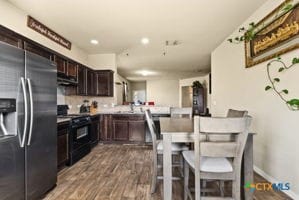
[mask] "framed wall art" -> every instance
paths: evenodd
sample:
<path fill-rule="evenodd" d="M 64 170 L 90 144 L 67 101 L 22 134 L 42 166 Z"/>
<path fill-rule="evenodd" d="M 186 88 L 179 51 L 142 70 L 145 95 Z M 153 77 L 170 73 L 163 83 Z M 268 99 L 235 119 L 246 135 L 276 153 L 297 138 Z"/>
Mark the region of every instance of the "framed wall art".
<path fill-rule="evenodd" d="M 245 41 L 246 68 L 253 66 L 257 64 L 273 58 L 285 53 L 293 50 L 299 47 L 299 4 L 298 2 L 288 9 L 285 9 L 286 4 L 292 1 L 287 0 L 254 26 L 256 32 L 254 37 L 250 40 Z"/>

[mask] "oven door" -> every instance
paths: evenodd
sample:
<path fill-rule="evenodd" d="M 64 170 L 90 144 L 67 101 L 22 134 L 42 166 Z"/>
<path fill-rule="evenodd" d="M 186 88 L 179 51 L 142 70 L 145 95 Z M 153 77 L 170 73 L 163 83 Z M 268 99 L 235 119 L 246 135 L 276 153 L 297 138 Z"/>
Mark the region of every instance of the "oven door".
<path fill-rule="evenodd" d="M 90 143 L 91 139 L 91 133 L 90 135 L 91 128 L 90 124 L 86 125 L 83 125 L 78 127 L 74 127 L 73 129 L 72 140 L 72 144 L 73 150 L 75 150 L 85 145 Z"/>

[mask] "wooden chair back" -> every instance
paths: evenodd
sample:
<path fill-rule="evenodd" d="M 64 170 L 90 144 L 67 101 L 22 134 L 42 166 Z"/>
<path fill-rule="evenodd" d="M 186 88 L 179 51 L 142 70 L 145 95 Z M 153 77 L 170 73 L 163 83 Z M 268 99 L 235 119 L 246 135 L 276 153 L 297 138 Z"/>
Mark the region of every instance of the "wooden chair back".
<path fill-rule="evenodd" d="M 145 113 L 146 119 L 149 129 L 152 139 L 152 144 L 153 142 L 154 147 L 157 147 L 155 146 L 157 143 L 157 130 L 154 123 L 151 113 L 149 109 L 145 110 Z"/>
<path fill-rule="evenodd" d="M 244 110 L 244 111 L 239 110 L 229 109 L 227 113 L 227 117 L 231 118 L 238 117 L 244 117 L 248 115 L 248 111 Z"/>
<path fill-rule="evenodd" d="M 233 161 L 234 169 L 241 167 L 241 163 L 242 157 L 247 139 L 249 131 L 249 127 L 251 123 L 251 117 L 249 116 L 237 118 L 230 118 L 200 117 L 196 116 L 194 119 L 194 124 L 195 138 L 200 138 L 200 134 L 213 135 L 235 135 L 235 141 L 227 142 L 218 142 L 208 141 L 196 142 L 198 146 L 199 154 L 200 156 L 215 157 L 221 157 L 234 158 Z"/>
<path fill-rule="evenodd" d="M 191 119 L 192 117 L 192 107 L 187 107 L 181 108 L 175 107 L 171 107 L 170 109 L 170 113 L 171 117 L 186 117 Z"/>

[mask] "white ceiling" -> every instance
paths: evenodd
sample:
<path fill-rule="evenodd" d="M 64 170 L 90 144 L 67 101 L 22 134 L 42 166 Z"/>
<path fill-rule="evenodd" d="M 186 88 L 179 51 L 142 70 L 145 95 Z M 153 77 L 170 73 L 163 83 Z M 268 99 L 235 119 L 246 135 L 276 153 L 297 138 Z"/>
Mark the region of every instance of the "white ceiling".
<path fill-rule="evenodd" d="M 25 11 L 80 47 L 89 54 L 106 53 L 116 53 L 118 72 L 131 80 L 140 80 L 165 77 L 185 78 L 195 76 L 204 73 L 210 69 L 210 54 L 222 41 L 259 7 L 263 4 L 266 0 L 184 0 L 62 0 L 8 0 L 14 5 Z M 144 77 L 135 73 L 139 70 L 149 70 L 154 74 Z M 178 40 L 180 44 L 176 46 L 165 46 L 165 40 Z M 141 37 L 148 37 L 151 42 L 145 46 L 140 43 Z M 100 44 L 95 46 L 90 44 L 90 39 L 97 39 Z"/>

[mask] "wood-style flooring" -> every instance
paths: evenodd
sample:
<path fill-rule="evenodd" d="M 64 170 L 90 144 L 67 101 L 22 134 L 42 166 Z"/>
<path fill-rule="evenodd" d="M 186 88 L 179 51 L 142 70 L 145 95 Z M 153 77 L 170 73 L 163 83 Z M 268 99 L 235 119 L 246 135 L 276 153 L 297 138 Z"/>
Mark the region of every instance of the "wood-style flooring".
<path fill-rule="evenodd" d="M 151 164 L 152 152 L 150 147 L 146 146 L 122 145 L 99 145 L 93 149 L 91 153 L 72 166 L 65 168 L 61 171 L 59 173 L 57 186 L 47 194 L 44 200 L 144 200 L 162 200 L 162 183 L 160 182 L 157 192 L 153 195 L 150 194 L 151 168 Z M 260 192 L 258 191 L 254 193 L 254 199 L 259 200 L 279 200 L 292 199 L 280 192 Z M 173 185 L 173 200 L 181 200 L 183 196 L 182 183 L 181 181 L 175 181 Z M 266 182 L 263 178 L 255 174 L 255 182 Z"/>

